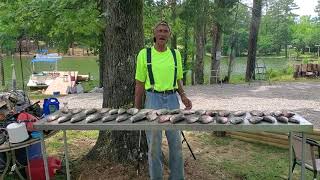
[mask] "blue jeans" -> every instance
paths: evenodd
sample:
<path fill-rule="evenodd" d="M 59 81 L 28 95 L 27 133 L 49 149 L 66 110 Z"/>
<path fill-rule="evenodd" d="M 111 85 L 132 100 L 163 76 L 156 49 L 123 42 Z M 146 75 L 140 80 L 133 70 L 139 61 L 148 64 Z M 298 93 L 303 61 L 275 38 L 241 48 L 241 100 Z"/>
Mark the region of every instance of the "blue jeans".
<path fill-rule="evenodd" d="M 180 131 L 174 130 L 166 130 L 165 132 L 167 139 L 169 147 L 169 167 L 170 171 L 169 180 L 184 180 L 184 164 L 182 152 L 182 147 Z M 162 160 L 163 160 L 161 147 L 162 143 L 162 131 L 157 130 L 155 131 L 146 131 L 147 140 L 149 149 L 148 154 L 149 172 L 151 180 L 163 180 L 163 165 Z M 180 106 L 177 94 L 169 94 L 165 95 L 157 93 L 146 92 L 146 97 L 145 108 L 152 109 L 179 109 Z"/>

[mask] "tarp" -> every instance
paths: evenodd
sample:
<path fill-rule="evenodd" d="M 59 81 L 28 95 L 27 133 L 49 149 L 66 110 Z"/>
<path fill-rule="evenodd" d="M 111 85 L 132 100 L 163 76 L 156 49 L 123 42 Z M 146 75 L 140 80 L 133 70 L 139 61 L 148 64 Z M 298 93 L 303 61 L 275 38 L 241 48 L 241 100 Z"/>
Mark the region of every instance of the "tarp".
<path fill-rule="evenodd" d="M 60 55 L 59 57 L 57 53 L 53 53 L 51 54 L 44 55 L 40 54 L 37 54 L 35 58 L 31 61 L 32 63 L 37 62 L 49 62 L 54 63 L 56 62 L 62 58 Z"/>

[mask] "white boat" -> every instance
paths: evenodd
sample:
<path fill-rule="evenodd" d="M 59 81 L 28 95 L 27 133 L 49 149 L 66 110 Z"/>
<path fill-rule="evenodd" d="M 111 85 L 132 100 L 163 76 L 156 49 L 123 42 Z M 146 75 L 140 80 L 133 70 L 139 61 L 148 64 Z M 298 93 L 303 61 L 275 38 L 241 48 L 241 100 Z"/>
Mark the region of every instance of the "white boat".
<path fill-rule="evenodd" d="M 28 87 L 33 88 L 45 88 L 49 86 L 60 74 L 57 69 L 58 62 L 62 57 L 57 54 L 57 53 L 54 53 L 45 55 L 39 54 L 37 54 L 34 59 L 33 58 L 31 62 L 32 66 L 32 73 L 27 84 Z M 45 71 L 36 71 L 36 63 L 40 63 L 39 62 L 54 64 L 54 66 L 55 66 L 53 70 Z"/>

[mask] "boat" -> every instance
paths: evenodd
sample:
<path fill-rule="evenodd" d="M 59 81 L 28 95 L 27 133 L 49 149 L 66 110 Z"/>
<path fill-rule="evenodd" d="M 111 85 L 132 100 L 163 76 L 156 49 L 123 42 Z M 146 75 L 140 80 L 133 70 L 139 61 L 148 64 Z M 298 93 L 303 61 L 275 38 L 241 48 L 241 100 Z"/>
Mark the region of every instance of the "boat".
<path fill-rule="evenodd" d="M 27 84 L 28 87 L 33 88 L 47 88 L 56 78 L 60 76 L 60 74 L 57 69 L 58 67 L 58 61 L 63 58 L 56 53 L 52 53 L 50 54 L 45 54 L 47 55 L 40 54 L 36 54 L 36 56 L 31 60 L 32 68 L 32 73 Z M 53 70 L 43 71 L 37 71 L 36 68 L 36 64 L 40 62 L 54 64 L 54 68 Z"/>

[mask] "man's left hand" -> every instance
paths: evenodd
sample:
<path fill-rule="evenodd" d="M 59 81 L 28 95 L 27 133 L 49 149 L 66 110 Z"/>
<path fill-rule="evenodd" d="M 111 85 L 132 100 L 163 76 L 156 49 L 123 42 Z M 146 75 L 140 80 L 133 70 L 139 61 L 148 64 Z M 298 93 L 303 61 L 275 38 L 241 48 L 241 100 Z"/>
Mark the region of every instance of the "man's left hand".
<path fill-rule="evenodd" d="M 181 100 L 185 106 L 185 109 L 188 110 L 192 109 L 192 104 L 191 100 L 186 97 L 187 96 L 183 95 L 181 96 Z"/>

